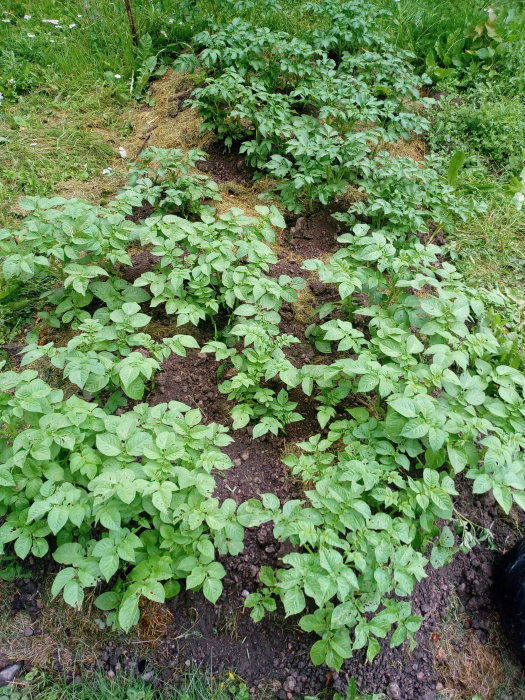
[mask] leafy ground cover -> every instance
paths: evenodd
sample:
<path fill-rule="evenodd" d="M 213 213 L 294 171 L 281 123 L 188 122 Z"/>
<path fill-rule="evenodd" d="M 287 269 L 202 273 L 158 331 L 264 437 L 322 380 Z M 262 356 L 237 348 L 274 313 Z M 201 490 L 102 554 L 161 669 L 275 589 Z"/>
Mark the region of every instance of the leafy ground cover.
<path fill-rule="evenodd" d="M 23 178 L 16 186 L 26 194 L 0 234 L 7 339 L 22 328 L 13 318 L 13 299 L 31 297 L 31 318 L 0 378 L 3 434 L 0 476 L 0 540 L 6 577 L 14 578 L 40 559 L 52 580 L 50 595 L 78 609 L 94 605 L 101 630 L 141 630 L 151 604 L 174 615 L 174 627 L 163 626 L 164 658 L 185 638 L 190 658 L 202 663 L 221 646 L 222 659 L 248 678 L 252 694 L 266 687 L 283 697 L 330 690 L 358 694 L 348 679 L 354 676 L 366 692 L 386 692 L 392 698 L 434 698 L 442 691 L 462 698 L 461 677 L 439 677 L 427 649 L 446 598 L 448 571 L 484 633 L 489 590 L 476 582 L 488 573 L 493 556 L 479 541 L 505 546 L 519 531 L 524 503 L 524 419 L 520 279 L 510 279 L 512 290 L 490 284 L 495 277 L 467 274 L 475 236 L 492 238 L 490 221 L 497 219 L 504 248 L 510 234 L 519 247 L 522 199 L 519 103 L 493 139 L 486 134 L 497 108 L 488 101 L 487 83 L 503 94 L 519 78 L 520 18 L 508 8 L 454 18 L 448 41 L 413 40 L 420 18 L 444 28 L 428 8 L 402 25 L 394 7 L 362 1 L 300 5 L 310 22 L 301 24 L 297 7 L 285 23 L 282 6 L 261 17 L 256 3 L 226 3 L 220 8 L 181 5 L 176 23 L 160 2 L 140 17 L 141 44 L 129 53 L 124 33 L 113 38 L 116 58 L 109 68 L 96 26 L 117 26 L 117 3 L 91 17 L 74 48 L 53 63 L 67 95 L 75 52 L 89 47 L 97 58 L 99 83 L 110 118 L 119 103 L 142 96 L 144 121 L 156 106 L 144 87 L 186 43 L 174 69 L 189 72 L 168 116 L 194 129 L 159 146 L 151 126 L 135 150 L 126 181 L 110 175 L 102 200 L 56 196 L 57 178 L 36 188 Z M 34 83 L 5 92 L 13 173 L 18 173 L 20 110 L 36 105 L 45 74 L 33 67 Z M 77 121 L 78 154 L 91 153 L 84 176 L 99 168 L 108 152 L 107 141 Z M 20 38 L 20 24 L 36 21 L 57 32 L 79 28 L 9 10 L 3 30 Z M 427 140 L 427 155 L 398 155 L 416 137 Z M 521 693 L 499 676 L 487 693 Z M 290 670 L 285 651 L 294 649 L 302 664 Z M 133 120 L 118 119 L 121 141 Z M 277 677 L 265 670 L 274 656 Z M 201 145 L 217 154 L 207 161 Z M 205 641 L 191 639 L 194 627 Z"/>

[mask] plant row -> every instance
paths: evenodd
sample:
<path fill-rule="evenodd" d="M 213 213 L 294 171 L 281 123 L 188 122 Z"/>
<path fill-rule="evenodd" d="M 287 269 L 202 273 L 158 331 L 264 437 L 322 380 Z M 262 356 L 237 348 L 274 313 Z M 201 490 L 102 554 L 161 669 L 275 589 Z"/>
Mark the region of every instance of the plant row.
<path fill-rule="evenodd" d="M 193 168 L 203 153 L 147 149 L 131 173 L 129 185 L 105 208 L 75 200 L 27 198 L 22 204 L 29 212 L 20 231 L 1 231 L 4 279 L 13 286 L 34 278 L 50 281 L 51 291 L 42 293 L 45 308 L 23 351 L 23 365 L 49 363 L 61 373 L 47 384 L 34 368 L 1 374 L 0 550 L 5 558 L 52 555 L 60 567 L 52 589 L 78 608 L 87 588 L 106 586 L 96 601 L 114 625 L 128 629 L 139 620 L 141 596 L 160 602 L 179 592 L 181 582 L 215 602 L 222 591 L 220 556 L 242 552 L 244 528 L 272 521 L 275 538 L 293 546 L 278 570 L 261 568 L 261 586 L 245 600 L 255 621 L 282 602 L 286 615 L 299 615 L 299 626 L 320 636 L 312 648 L 312 661 L 336 667 L 364 646 L 371 661 L 386 637 L 392 646 L 412 641 L 421 620 L 412 614 L 409 597 L 428 566 L 441 567 L 470 535 L 464 520 L 453 505 L 460 473 L 477 495 L 491 491 L 504 511 L 524 506 L 525 377 L 516 334 L 510 330 L 512 307 L 502 294 L 469 288 L 438 247 L 426 241 L 482 210 L 482 205 L 454 188 L 441 160 L 431 157 L 420 163 L 388 154 L 381 145 L 424 128 L 424 118 L 409 108 L 418 97 L 417 80 L 406 59 L 369 31 L 365 3 L 336 4 L 338 23 L 318 31 L 310 44 L 241 23 L 196 37 L 198 60 L 209 72 L 208 82 L 194 97 L 209 126 L 224 140 L 240 140 L 253 166 L 274 176 L 285 207 L 293 209 L 359 190 L 338 218 L 342 224 L 341 247 L 328 261 L 307 260 L 303 268 L 338 291 L 338 300 L 320 307 L 306 334 L 318 353 L 315 363 L 299 366 L 286 353 L 298 339 L 279 330 L 281 304 L 295 302 L 305 279 L 273 276 L 275 230 L 286 226 L 276 207 L 257 207 L 257 216 L 247 216 L 238 208 L 217 216 L 211 204 L 220 197 L 216 184 Z M 299 388 L 318 403 L 319 430 L 284 460 L 304 488 L 304 498 L 281 503 L 272 492 L 238 505 L 215 498 L 215 472 L 232 465 L 222 450 L 232 439 L 224 425 L 202 425 L 200 413 L 177 402 L 151 407 L 142 402 L 165 358 L 200 347 L 190 330 L 199 324 L 210 332 L 201 352 L 212 353 L 221 364 L 219 388 L 232 403 L 233 430 L 252 423 L 254 439 L 303 419 L 288 391 Z M 155 306 L 174 318 L 183 332 L 163 340 L 148 332 Z M 137 243 L 151 251 L 153 266 L 131 283 L 125 274 Z M 70 333 L 63 345 L 38 342 L 37 331 L 46 324 Z M 138 223 L 130 219 L 148 201 L 152 214 Z"/>

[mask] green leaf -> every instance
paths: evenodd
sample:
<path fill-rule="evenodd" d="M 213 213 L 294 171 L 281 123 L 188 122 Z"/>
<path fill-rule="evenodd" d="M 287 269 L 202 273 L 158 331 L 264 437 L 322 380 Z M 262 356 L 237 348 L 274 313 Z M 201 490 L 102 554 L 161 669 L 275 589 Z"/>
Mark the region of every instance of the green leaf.
<path fill-rule="evenodd" d="M 507 487 L 499 484 L 495 484 L 493 488 L 493 493 L 494 497 L 505 513 L 508 514 L 512 506 L 513 500 L 512 494 L 511 490 Z"/>
<path fill-rule="evenodd" d="M 104 433 L 96 435 L 96 441 L 97 449 L 103 454 L 107 456 L 116 456 L 121 454 L 122 449 L 121 442 L 117 436 L 109 433 Z"/>
<path fill-rule="evenodd" d="M 141 591 L 144 596 L 153 601 L 160 603 L 164 603 L 165 599 L 165 594 L 164 585 L 160 582 L 152 579 L 148 579 L 142 586 Z"/>
<path fill-rule="evenodd" d="M 80 608 L 83 602 L 84 598 L 84 593 L 83 588 L 79 581 L 75 580 L 69 580 L 65 585 L 63 591 L 63 595 L 64 601 L 73 607 Z"/>
<path fill-rule="evenodd" d="M 50 511 L 47 516 L 47 520 L 49 527 L 55 536 L 64 526 L 68 520 L 68 511 L 67 507 L 63 506 L 54 506 Z"/>
<path fill-rule="evenodd" d="M 165 595 L 166 599 L 172 598 L 179 594 L 181 587 L 179 582 L 173 579 L 164 583 L 164 587 Z"/>
<path fill-rule="evenodd" d="M 69 565 L 73 564 L 81 559 L 83 555 L 83 548 L 79 543 L 75 543 L 66 543 L 58 547 L 53 554 L 53 559 L 57 562 L 61 564 Z"/>
<path fill-rule="evenodd" d="M 412 399 L 402 397 L 389 401 L 389 405 L 395 410 L 402 415 L 407 418 L 415 418 L 417 414 L 414 402 Z"/>
<path fill-rule="evenodd" d="M 106 581 L 109 581 L 112 577 L 117 571 L 119 566 L 120 561 L 118 555 L 112 553 L 106 556 L 105 556 L 100 559 L 99 564 L 100 571 Z"/>
<path fill-rule="evenodd" d="M 253 316 L 257 313 L 257 309 L 255 306 L 248 304 L 242 304 L 233 311 L 237 315 L 248 317 Z"/>
<path fill-rule="evenodd" d="M 138 622 L 140 616 L 139 605 L 139 595 L 129 595 L 122 603 L 119 609 L 118 618 L 119 624 L 122 629 L 127 632 L 133 626 Z"/>
<path fill-rule="evenodd" d="M 21 534 L 16 540 L 14 544 L 14 548 L 15 552 L 19 558 L 24 559 L 26 558 L 30 551 L 32 546 L 32 537 L 28 534 Z"/>
<path fill-rule="evenodd" d="M 449 185 L 455 186 L 458 178 L 459 172 L 464 163 L 466 158 L 466 154 L 462 151 L 459 150 L 454 153 L 450 159 L 447 172 L 447 181 Z"/>
<path fill-rule="evenodd" d="M 94 602 L 95 604 L 100 610 L 107 611 L 115 609 L 118 605 L 120 598 L 119 594 L 113 591 L 110 591 L 103 593 L 96 598 Z"/>
<path fill-rule="evenodd" d="M 390 647 L 393 648 L 402 644 L 405 640 L 407 636 L 407 632 L 405 627 L 401 625 L 398 625 L 391 637 L 390 643 Z"/>
<path fill-rule="evenodd" d="M 186 584 L 187 588 L 192 589 L 196 589 L 201 586 L 205 579 L 206 575 L 206 571 L 203 566 L 199 566 L 194 569 L 186 579 Z"/>
<path fill-rule="evenodd" d="M 322 665 L 325 661 L 329 648 L 328 642 L 322 639 L 314 643 L 310 651 L 310 657 L 313 664 L 317 666 Z"/>
<path fill-rule="evenodd" d="M 67 583 L 75 577 L 76 573 L 75 569 L 71 567 L 60 570 L 54 579 L 51 590 L 51 594 L 53 598 L 57 596 Z"/>
<path fill-rule="evenodd" d="M 203 589 L 203 593 L 207 600 L 215 604 L 221 594 L 223 589 L 223 585 L 221 581 L 215 578 L 208 577 L 204 582 Z"/>
<path fill-rule="evenodd" d="M 282 596 L 282 600 L 286 613 L 286 617 L 298 614 L 302 612 L 306 605 L 305 597 L 303 591 L 298 587 L 294 587 L 284 592 Z"/>

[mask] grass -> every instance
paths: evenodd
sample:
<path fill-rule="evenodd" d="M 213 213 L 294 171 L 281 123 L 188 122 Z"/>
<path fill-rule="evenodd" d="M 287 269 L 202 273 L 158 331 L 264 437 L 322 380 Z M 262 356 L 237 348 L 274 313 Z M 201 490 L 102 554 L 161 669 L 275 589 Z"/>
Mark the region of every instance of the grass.
<path fill-rule="evenodd" d="M 211 673 L 192 670 L 179 677 L 176 681 L 162 683 L 155 688 L 141 677 L 128 674 L 122 672 L 112 676 L 102 671 L 95 671 L 73 681 L 37 671 L 31 672 L 15 685 L 7 689 L 0 689 L 0 700 L 248 700 L 251 696 L 244 681 L 230 672 L 215 678 Z M 266 697 L 262 692 L 258 697 L 262 700 Z"/>
<path fill-rule="evenodd" d="M 452 243 L 452 252 L 457 258 L 456 262 L 471 283 L 487 287 L 512 287 L 518 295 L 522 295 L 525 287 L 525 213 L 517 209 L 504 200 L 494 199 L 489 201 L 489 210 L 486 216 L 459 225 L 455 231 Z"/>
<path fill-rule="evenodd" d="M 97 83 L 89 94 L 81 92 L 66 94 L 58 91 L 53 96 L 39 91 L 24 97 L 18 103 L 5 105 L 0 131 L 2 146 L 0 161 L 3 177 L 0 187 L 0 227 L 14 223 L 16 200 L 24 194 L 47 196 L 58 192 L 65 181 L 74 180 L 80 183 L 92 180 L 106 167 L 118 157 L 117 148 L 121 138 L 129 132 L 129 124 L 107 89 Z"/>

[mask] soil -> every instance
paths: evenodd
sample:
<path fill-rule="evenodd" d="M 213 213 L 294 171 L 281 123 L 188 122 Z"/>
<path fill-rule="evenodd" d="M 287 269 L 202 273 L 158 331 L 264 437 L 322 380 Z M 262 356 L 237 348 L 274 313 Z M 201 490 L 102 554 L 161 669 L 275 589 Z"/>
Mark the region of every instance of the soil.
<path fill-rule="evenodd" d="M 152 270 L 159 261 L 159 258 L 147 251 L 143 251 L 131 257 L 132 263 L 130 266 L 126 265 L 122 266 L 120 273 L 121 277 L 130 283 L 134 283 L 141 275 Z"/>
<path fill-rule="evenodd" d="M 337 248 L 337 238 L 340 228 L 340 223 L 331 215 L 340 209 L 335 205 L 330 205 L 308 216 L 299 217 L 285 234 L 285 239 L 298 255 L 306 259 L 320 256 L 334 252 Z"/>
<path fill-rule="evenodd" d="M 152 405 L 156 405 L 174 400 L 182 402 L 193 408 L 200 408 L 204 423 L 217 422 L 225 424 L 229 423 L 227 403 L 224 395 L 220 393 L 217 387 L 217 372 L 218 364 L 212 356 L 190 348 L 185 358 L 173 354 L 162 364 L 162 369 L 156 376 L 155 387 L 149 397 L 148 402 Z"/>
<path fill-rule="evenodd" d="M 217 141 L 212 141 L 203 147 L 208 156 L 206 160 L 197 163 L 198 169 L 206 173 L 217 182 L 235 182 L 248 186 L 253 185 L 253 170 L 246 164 L 242 154 L 239 154 L 238 147 L 234 145 L 230 150 L 226 150 L 223 144 Z"/>

